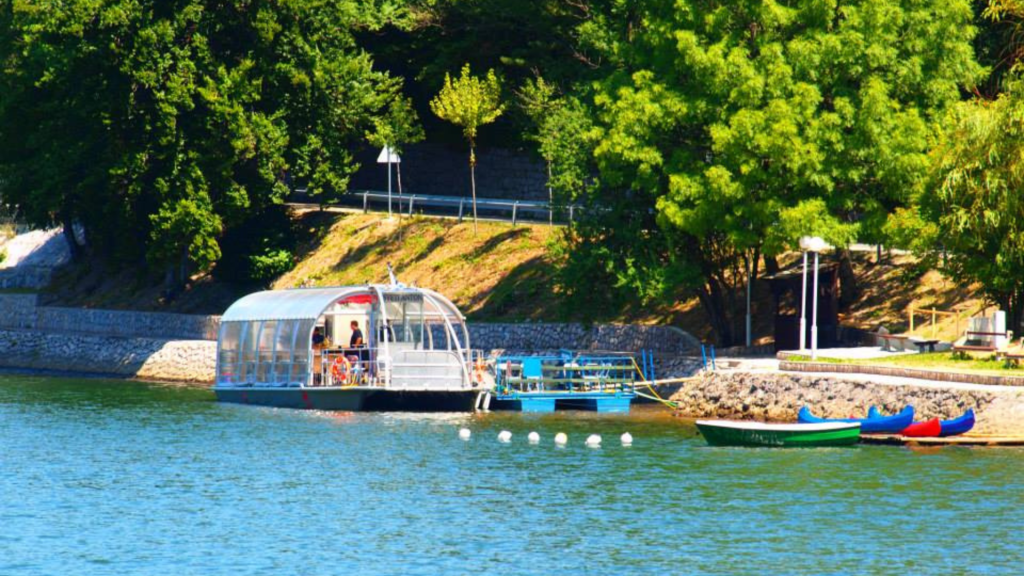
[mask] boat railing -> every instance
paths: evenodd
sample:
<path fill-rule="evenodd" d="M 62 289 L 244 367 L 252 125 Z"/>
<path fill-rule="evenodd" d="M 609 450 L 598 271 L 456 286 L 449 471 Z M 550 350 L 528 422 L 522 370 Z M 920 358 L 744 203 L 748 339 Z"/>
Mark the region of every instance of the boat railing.
<path fill-rule="evenodd" d="M 512 396 L 524 393 L 613 393 L 633 395 L 640 375 L 635 360 L 630 356 L 615 356 L 561 355 L 557 356 L 499 356 L 495 363 L 495 385 L 497 397 Z"/>
<path fill-rule="evenodd" d="M 380 371 L 376 368 L 377 348 L 365 347 L 345 348 L 325 349 L 314 351 L 316 355 L 314 365 L 312 386 L 370 386 L 383 385 L 383 381 L 379 377 Z"/>

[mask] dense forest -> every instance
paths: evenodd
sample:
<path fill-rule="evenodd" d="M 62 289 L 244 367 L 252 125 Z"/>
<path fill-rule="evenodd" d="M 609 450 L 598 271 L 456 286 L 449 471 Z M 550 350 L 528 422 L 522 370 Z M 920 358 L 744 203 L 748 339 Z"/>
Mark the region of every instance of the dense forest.
<path fill-rule="evenodd" d="M 426 138 L 465 146 L 469 187 L 478 144 L 525 149 L 546 161 L 555 198 L 599 208 L 564 232 L 569 247 L 560 285 L 581 310 L 671 298 L 682 288 L 698 297 L 721 344 L 736 342 L 743 282 L 777 266 L 776 256 L 795 247 L 800 235 L 817 234 L 842 250 L 855 241 L 910 247 L 963 284 L 978 282 L 1019 328 L 1024 307 L 1024 154 L 1024 80 L 1019 69 L 1019 30 L 1024 4 L 1016 0 L 737 0 L 165 0 L 0 0 L 0 202 L 35 225 L 63 225 L 75 256 L 142 271 L 180 289 L 194 273 L 210 270 L 228 280 L 259 282 L 291 267 L 291 228 L 282 202 L 299 185 L 324 203 L 346 193 L 357 151 L 370 145 L 400 148 Z"/>

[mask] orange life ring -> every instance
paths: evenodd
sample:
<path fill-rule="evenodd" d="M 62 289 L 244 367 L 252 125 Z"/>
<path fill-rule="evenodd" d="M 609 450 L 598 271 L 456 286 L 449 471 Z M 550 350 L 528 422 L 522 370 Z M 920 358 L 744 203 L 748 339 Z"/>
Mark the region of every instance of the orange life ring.
<path fill-rule="evenodd" d="M 351 364 L 347 358 L 344 355 L 337 357 L 331 366 L 331 375 L 335 382 L 346 382 L 351 374 L 352 369 Z"/>
<path fill-rule="evenodd" d="M 476 382 L 482 384 L 484 381 L 484 377 L 485 365 L 482 359 L 478 359 L 476 363 L 475 370 L 475 374 Z"/>

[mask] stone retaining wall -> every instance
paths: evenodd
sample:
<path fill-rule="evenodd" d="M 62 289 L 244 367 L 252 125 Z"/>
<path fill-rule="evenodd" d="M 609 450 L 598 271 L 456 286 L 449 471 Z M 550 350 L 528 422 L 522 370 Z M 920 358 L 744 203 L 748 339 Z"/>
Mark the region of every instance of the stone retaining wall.
<path fill-rule="evenodd" d="M 106 336 L 193 340 L 216 340 L 220 317 L 216 316 L 78 308 L 38 306 L 36 294 L 0 294 L 0 329 L 29 329 L 56 334 L 94 334 Z"/>
<path fill-rule="evenodd" d="M 690 353 L 699 348 L 699 341 L 687 332 L 671 326 L 625 325 L 604 324 L 588 327 L 578 324 L 546 323 L 469 323 L 471 345 L 474 349 L 491 350 L 595 350 L 637 352 L 641 350 L 652 350 L 664 354 L 683 354 Z"/>
<path fill-rule="evenodd" d="M 221 316 L 216 316 L 39 306 L 35 294 L 0 294 L 0 329 L 28 329 L 57 334 L 93 334 L 118 337 L 196 340 L 216 340 Z M 497 349 L 520 350 L 553 349 L 637 351 L 645 349 L 667 354 L 684 354 L 699 348 L 699 341 L 687 333 L 675 327 L 639 325 L 595 325 L 589 328 L 579 324 L 545 323 L 468 323 L 472 347 L 486 350 Z M 441 332 L 434 334 L 435 341 L 444 341 Z"/>
<path fill-rule="evenodd" d="M 0 289 L 40 289 L 48 285 L 52 279 L 53 271 L 52 267 L 24 265 L 15 267 L 0 269 Z"/>
<path fill-rule="evenodd" d="M 821 417 L 840 418 L 866 414 L 869 406 L 876 405 L 885 413 L 894 413 L 910 403 L 916 408 L 916 420 L 935 418 L 948 419 L 958 417 L 968 408 L 975 408 L 977 423 L 973 433 L 989 435 L 1024 435 L 1024 390 L 1018 387 L 987 387 L 983 389 L 949 386 L 888 385 L 846 380 L 833 377 L 771 373 L 720 372 L 708 374 L 697 380 L 684 383 L 671 395 L 671 400 L 679 403 L 680 416 L 699 418 L 731 418 L 786 422 L 795 421 L 797 412 L 802 406 L 808 405 Z"/>
<path fill-rule="evenodd" d="M 205 383 L 212 383 L 215 375 L 216 342 L 202 340 L 167 340 L 144 338 L 125 338 L 78 334 L 56 334 L 25 330 L 0 330 L 0 363 L 3 367 L 64 371 L 138 378 L 148 380 Z"/>

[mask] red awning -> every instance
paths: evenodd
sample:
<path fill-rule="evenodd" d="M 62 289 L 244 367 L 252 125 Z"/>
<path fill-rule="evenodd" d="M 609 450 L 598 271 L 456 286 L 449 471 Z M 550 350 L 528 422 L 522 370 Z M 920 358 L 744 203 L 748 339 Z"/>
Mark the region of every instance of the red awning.
<path fill-rule="evenodd" d="M 364 293 L 350 296 L 338 301 L 337 304 L 341 305 L 356 304 L 372 304 L 376 303 L 376 295 L 369 293 Z"/>

